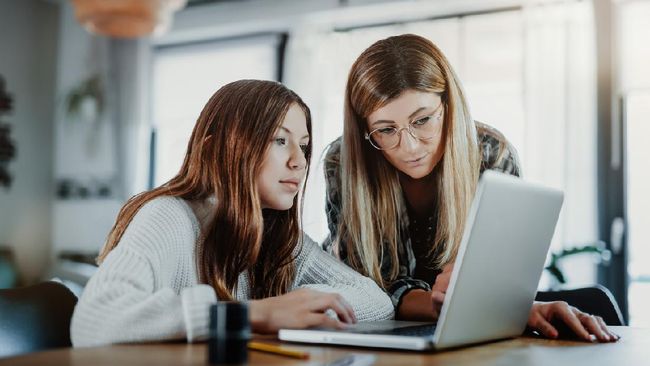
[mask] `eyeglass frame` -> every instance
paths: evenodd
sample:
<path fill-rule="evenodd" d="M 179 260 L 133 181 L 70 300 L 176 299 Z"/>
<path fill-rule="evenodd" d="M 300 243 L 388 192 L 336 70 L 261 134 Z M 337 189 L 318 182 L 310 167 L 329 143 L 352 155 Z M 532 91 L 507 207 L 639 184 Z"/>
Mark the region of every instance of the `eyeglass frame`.
<path fill-rule="evenodd" d="M 364 134 L 364 138 L 369 142 L 372 147 L 378 150 L 382 151 L 391 150 L 399 146 L 401 142 L 401 131 L 405 130 L 414 138 L 423 141 L 429 140 L 435 136 L 427 137 L 421 137 L 415 136 L 411 129 L 411 125 L 422 118 L 418 118 L 408 123 L 409 124 L 405 127 L 398 128 L 394 127 L 388 127 L 396 129 L 396 134 L 398 135 L 398 139 L 396 144 L 388 148 L 381 148 L 375 145 L 371 139 L 371 135 L 377 131 L 387 127 L 380 127 L 376 128 L 371 131 Z M 425 117 L 431 117 L 436 115 L 441 107 L 447 104 L 442 100 L 441 103 L 436 107 L 432 113 Z M 436 118 L 438 122 L 442 117 L 442 112 L 440 112 Z"/>

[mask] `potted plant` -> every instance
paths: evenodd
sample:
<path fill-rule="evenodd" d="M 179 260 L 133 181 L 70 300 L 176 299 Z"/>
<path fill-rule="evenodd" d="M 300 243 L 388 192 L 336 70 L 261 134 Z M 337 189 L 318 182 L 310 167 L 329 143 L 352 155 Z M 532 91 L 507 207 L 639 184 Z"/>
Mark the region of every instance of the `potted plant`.
<path fill-rule="evenodd" d="M 80 119 L 93 122 L 97 122 L 98 118 L 102 113 L 104 108 L 104 103 L 103 88 L 100 76 L 96 74 L 90 76 L 68 92 L 65 102 L 66 115 L 74 119 Z"/>
<path fill-rule="evenodd" d="M 9 162 L 15 157 L 16 151 L 15 145 L 10 136 L 10 126 L 6 123 L 0 120 L 0 187 L 10 188 L 12 180 L 8 167 Z M 12 109 L 12 97 L 6 92 L 4 79 L 0 74 L 0 117 L 5 114 L 10 113 Z"/>
<path fill-rule="evenodd" d="M 551 259 L 549 263 L 545 268 L 551 275 L 555 284 L 553 287 L 559 287 L 567 283 L 565 275 L 559 265 L 560 261 L 568 257 L 584 254 L 588 254 L 595 255 L 596 260 L 602 263 L 607 263 L 611 257 L 611 252 L 605 248 L 605 243 L 601 241 L 596 242 L 591 244 L 575 247 L 562 249 L 561 251 L 551 253 Z"/>

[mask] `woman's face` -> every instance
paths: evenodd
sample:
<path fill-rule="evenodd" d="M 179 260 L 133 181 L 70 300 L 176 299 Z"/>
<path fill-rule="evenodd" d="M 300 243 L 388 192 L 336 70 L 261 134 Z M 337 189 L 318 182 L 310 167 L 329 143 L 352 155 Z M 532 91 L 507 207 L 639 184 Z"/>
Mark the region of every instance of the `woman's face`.
<path fill-rule="evenodd" d="M 294 198 L 302 185 L 306 173 L 307 163 L 305 156 L 305 152 L 309 142 L 309 135 L 305 115 L 300 107 L 294 103 L 289 109 L 280 127 L 269 142 L 270 146 L 265 157 L 257 182 L 258 191 L 261 199 L 261 207 L 279 210 L 287 210 L 292 207 Z"/>
<path fill-rule="evenodd" d="M 420 179 L 430 174 L 441 159 L 444 152 L 443 129 L 443 120 L 444 106 L 440 95 L 436 93 L 418 91 L 410 89 L 405 91 L 387 104 L 371 113 L 367 119 L 367 130 L 375 142 L 381 140 L 386 147 L 393 144 L 385 145 L 385 141 L 398 140 L 396 147 L 380 150 L 385 158 L 397 169 L 406 175 L 414 179 Z M 411 131 L 416 137 L 409 133 L 409 125 Z M 395 135 L 395 128 L 398 131 Z"/>

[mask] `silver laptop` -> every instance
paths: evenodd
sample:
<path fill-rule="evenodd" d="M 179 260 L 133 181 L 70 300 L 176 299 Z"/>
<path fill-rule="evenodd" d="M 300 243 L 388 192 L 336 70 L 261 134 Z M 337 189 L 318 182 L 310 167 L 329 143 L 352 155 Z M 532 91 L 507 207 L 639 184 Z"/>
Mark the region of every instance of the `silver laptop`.
<path fill-rule="evenodd" d="M 496 172 L 486 171 L 481 178 L 470 211 L 444 303 L 437 324 L 431 323 L 395 321 L 361 322 L 346 330 L 318 329 L 280 329 L 279 339 L 285 341 L 414 350 L 426 350 L 441 349 L 520 336 L 525 328 L 563 201 L 563 192 Z"/>

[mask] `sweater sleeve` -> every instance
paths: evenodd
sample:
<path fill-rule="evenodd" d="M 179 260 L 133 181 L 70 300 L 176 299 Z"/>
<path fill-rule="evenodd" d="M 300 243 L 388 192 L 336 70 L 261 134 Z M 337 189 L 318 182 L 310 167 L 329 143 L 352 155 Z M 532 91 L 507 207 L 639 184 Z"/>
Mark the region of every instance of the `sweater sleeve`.
<path fill-rule="evenodd" d="M 178 268 L 191 259 L 194 244 L 186 241 L 196 239 L 191 221 L 187 217 L 187 211 L 168 202 L 167 206 L 145 205 L 133 219 L 116 248 L 111 251 L 87 285 L 75 309 L 71 324 L 71 339 L 75 347 L 93 346 L 106 344 L 181 339 L 186 338 L 189 342 L 206 337 L 208 330 L 209 306 L 216 302 L 216 295 L 211 286 L 199 284 L 182 288 L 179 293 L 174 288 L 174 281 L 178 281 Z"/>
<path fill-rule="evenodd" d="M 295 287 L 305 287 L 320 291 L 338 293 L 351 305 L 359 321 L 370 321 L 392 319 L 394 315 L 394 309 L 391 301 L 387 295 L 369 278 L 361 275 L 322 250 L 312 239 L 305 235 L 302 248 L 297 260 L 297 274 Z"/>

